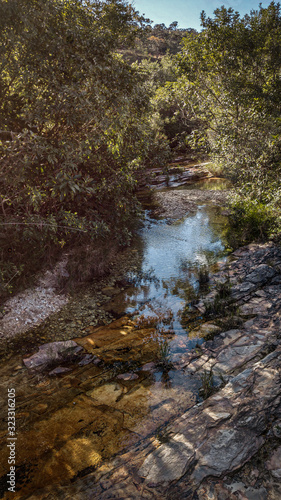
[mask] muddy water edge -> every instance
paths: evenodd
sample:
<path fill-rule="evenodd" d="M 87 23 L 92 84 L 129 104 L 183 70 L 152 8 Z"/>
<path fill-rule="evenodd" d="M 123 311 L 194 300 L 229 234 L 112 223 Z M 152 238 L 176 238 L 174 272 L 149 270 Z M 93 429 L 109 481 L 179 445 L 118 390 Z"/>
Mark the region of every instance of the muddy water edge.
<path fill-rule="evenodd" d="M 160 440 L 165 440 L 165 426 L 184 411 L 201 401 L 200 392 L 202 380 L 195 376 L 187 377 L 180 367 L 181 355 L 188 350 L 200 348 L 205 336 L 199 332 L 203 318 L 194 303 L 208 291 L 207 269 L 215 270 L 226 258 L 224 235 L 228 223 L 223 208 L 227 186 L 211 180 L 192 186 L 157 191 L 152 198 L 143 195 L 142 200 L 145 210 L 145 217 L 131 249 L 125 251 L 113 270 L 113 275 L 99 284 L 94 283 L 86 290 L 82 290 L 61 310 L 39 327 L 14 339 L 3 348 L 3 358 L 0 369 L 1 381 L 1 431 L 0 486 L 1 498 L 25 499 L 40 492 L 41 488 L 57 484 L 68 484 L 96 469 L 104 467 L 107 459 L 150 436 L 157 435 Z M 10 470 L 7 434 L 7 391 L 14 388 L 16 396 L 16 494 L 7 492 L 7 474 Z"/>

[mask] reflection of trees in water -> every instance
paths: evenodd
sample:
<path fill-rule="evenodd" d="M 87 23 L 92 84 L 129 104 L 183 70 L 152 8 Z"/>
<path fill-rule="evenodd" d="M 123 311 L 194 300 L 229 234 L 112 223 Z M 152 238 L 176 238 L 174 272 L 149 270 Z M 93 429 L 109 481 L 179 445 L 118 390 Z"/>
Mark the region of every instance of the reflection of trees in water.
<path fill-rule="evenodd" d="M 189 300 L 195 298 L 196 294 L 194 287 L 190 281 L 191 276 L 192 278 L 192 274 L 190 271 L 187 276 L 184 278 L 173 277 L 169 279 L 162 280 L 162 287 L 166 290 L 165 299 L 168 295 L 168 294 L 176 296 L 183 300 Z"/>
<path fill-rule="evenodd" d="M 227 245 L 226 234 L 228 227 L 228 220 L 227 216 L 223 214 L 223 208 L 218 206 L 210 207 L 209 205 L 208 210 L 208 219 L 209 219 L 208 223 L 212 231 L 215 240 L 222 243 L 223 247 Z M 224 251 L 222 248 L 221 252 L 223 253 Z"/>
<path fill-rule="evenodd" d="M 174 322 L 180 323 L 181 327 L 186 331 L 189 324 L 198 321 L 199 313 L 194 306 L 200 296 L 204 295 L 208 291 L 209 269 L 225 254 L 221 236 L 222 228 L 226 222 L 226 218 L 219 207 L 207 206 L 201 209 L 202 224 L 208 231 L 208 248 L 197 248 L 191 258 L 179 258 L 175 272 L 176 276 L 160 281 L 154 268 L 144 269 L 144 256 L 149 244 L 149 238 L 144 238 L 140 235 L 135 239 L 134 246 L 138 251 L 139 256 L 137 266 L 128 273 L 128 281 L 131 286 L 127 291 L 126 302 L 133 313 L 139 312 L 137 322 L 144 327 L 151 325 L 163 336 L 173 332 Z M 171 315 L 167 309 L 172 307 Z M 200 221 L 198 221 L 198 230 L 200 230 Z M 186 240 L 187 249 L 188 251 L 188 240 Z M 174 239 L 178 238 L 174 235 Z"/>
<path fill-rule="evenodd" d="M 171 308 L 167 308 L 157 301 L 154 303 L 149 303 L 142 307 L 142 313 L 135 319 L 136 327 L 139 328 L 155 328 L 158 334 L 173 334 L 173 324 L 174 314 Z"/>
<path fill-rule="evenodd" d="M 129 272 L 127 278 L 130 284 L 136 286 L 141 286 L 146 284 L 147 283 L 153 283 L 157 290 L 160 286 L 160 281 L 155 274 L 155 272 L 153 268 L 151 266 L 151 268 L 145 271 L 141 269 Z"/>

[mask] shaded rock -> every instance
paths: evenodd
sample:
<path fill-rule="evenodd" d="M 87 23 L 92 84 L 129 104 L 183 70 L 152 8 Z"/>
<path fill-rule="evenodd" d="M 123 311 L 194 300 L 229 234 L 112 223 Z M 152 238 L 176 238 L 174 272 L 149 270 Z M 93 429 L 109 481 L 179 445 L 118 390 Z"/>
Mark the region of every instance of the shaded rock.
<path fill-rule="evenodd" d="M 50 372 L 49 373 L 50 376 L 60 375 L 61 374 L 66 373 L 71 371 L 71 369 L 66 367 L 60 367 L 60 366 L 56 368 Z"/>
<path fill-rule="evenodd" d="M 247 276 L 247 281 L 249 281 L 252 283 L 262 285 L 264 284 L 271 278 L 276 274 L 276 271 L 271 267 L 265 264 L 259 264 L 254 271 Z"/>
<path fill-rule="evenodd" d="M 39 370 L 43 370 L 50 366 L 55 364 L 59 364 L 63 361 L 69 361 L 75 359 L 76 355 L 81 351 L 82 351 L 82 347 L 77 345 L 77 343 L 71 340 L 66 341 L 62 341 L 45 344 L 39 347 L 39 351 L 33 355 L 28 358 L 23 359 L 25 366 L 29 369 Z"/>
<path fill-rule="evenodd" d="M 143 365 L 141 369 L 144 371 L 154 371 L 157 367 L 156 368 L 156 363 L 152 362 L 148 363 L 145 363 L 147 364 Z"/>
<path fill-rule="evenodd" d="M 81 360 L 78 364 L 80 366 L 85 366 L 93 362 L 95 362 L 95 364 L 97 364 L 96 361 L 97 359 L 99 363 L 101 360 L 95 356 L 90 354 L 86 354 Z"/>
<path fill-rule="evenodd" d="M 255 290 L 257 287 L 255 283 L 244 282 L 244 283 L 237 285 L 233 286 L 232 291 L 231 289 L 231 294 L 233 298 L 237 299 L 241 298 L 245 295 Z"/>
<path fill-rule="evenodd" d="M 281 446 L 279 446 L 271 455 L 270 459 L 266 462 L 266 466 L 273 476 L 278 479 L 281 480 Z"/>
<path fill-rule="evenodd" d="M 232 386 L 233 391 L 236 392 L 242 391 L 242 389 L 244 389 L 252 383 L 253 375 L 253 369 L 249 368 L 240 373 L 229 382 Z"/>
<path fill-rule="evenodd" d="M 195 469 L 193 476 L 196 482 L 200 482 L 206 477 L 210 475 L 219 476 L 227 471 L 234 470 L 242 464 L 263 444 L 264 440 L 262 437 L 258 437 L 249 429 L 240 429 L 240 430 L 228 428 L 220 430 L 210 439 L 199 448 L 197 454 L 200 459 L 198 464 Z"/>
<path fill-rule="evenodd" d="M 215 364 L 215 368 L 220 371 L 225 372 L 229 372 L 243 365 L 244 364 L 261 350 L 263 343 L 258 341 L 256 345 L 247 345 L 239 347 L 233 346 L 227 348 L 222 351 L 218 356 Z"/>
<path fill-rule="evenodd" d="M 120 380 L 128 381 L 135 380 L 139 378 L 137 374 L 130 372 L 122 374 L 121 374 L 117 376 L 117 379 L 122 379 Z"/>
<path fill-rule="evenodd" d="M 267 312 L 272 306 L 272 302 L 268 300 L 264 300 L 263 298 L 253 298 L 253 299 L 244 304 L 240 309 L 240 314 L 242 315 L 263 314 Z"/>
<path fill-rule="evenodd" d="M 167 443 L 162 445 L 145 460 L 139 471 L 139 475 L 145 478 L 146 482 L 155 485 L 161 483 L 162 485 L 168 482 L 180 479 L 186 472 L 194 457 L 194 450 L 190 444 L 183 435 L 177 434 Z"/>

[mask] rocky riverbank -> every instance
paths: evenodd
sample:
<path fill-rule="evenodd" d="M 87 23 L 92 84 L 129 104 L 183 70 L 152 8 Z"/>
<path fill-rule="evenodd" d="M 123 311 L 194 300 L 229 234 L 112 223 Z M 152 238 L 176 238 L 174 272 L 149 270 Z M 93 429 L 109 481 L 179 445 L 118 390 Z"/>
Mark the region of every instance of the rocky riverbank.
<path fill-rule="evenodd" d="M 124 278 L 129 270 L 137 277 L 141 257 L 135 249 L 126 249 L 112 265 L 110 277 L 93 283 L 88 292 L 83 291 L 35 329 L 14 335 L 10 324 L 13 343 L 5 346 L 9 358 L 11 345 L 16 354 L 1 365 L 1 425 L 0 442 L 5 452 L 0 461 L 0 493 L 7 499 L 6 399 L 7 388 L 16 387 L 17 406 L 17 492 L 13 499 L 54 499 L 169 498 L 197 500 L 276 499 L 281 498 L 281 399 L 280 378 L 281 250 L 272 243 L 262 245 L 251 245 L 237 250 L 225 261 L 220 262 L 199 289 L 200 299 L 186 305 L 187 316 L 199 318 L 187 325 L 190 334 L 179 336 L 169 328 L 160 332 L 152 318 L 122 316 L 114 321 L 110 311 L 117 311 L 126 291 L 135 294 Z M 157 193 L 161 216 L 172 220 L 191 212 L 190 203 L 222 203 L 227 193 L 210 191 L 192 199 L 193 192 L 170 191 Z M 58 291 L 56 275 L 50 273 L 38 285 Z M 161 321 L 169 323 L 169 311 L 161 312 Z M 170 342 L 176 347 L 170 356 L 168 347 Z M 190 339 L 199 339 L 194 341 L 195 348 L 190 349 Z M 20 300 L 19 305 L 24 308 L 24 301 Z"/>
<path fill-rule="evenodd" d="M 218 322 L 218 318 L 226 323 L 232 321 L 240 325 L 211 335 L 210 339 L 194 350 L 177 356 L 173 361 L 178 370 L 182 371 L 187 379 L 199 379 L 208 386 L 211 395 L 202 402 L 190 402 L 186 410 L 179 415 L 170 418 L 167 424 L 149 434 L 118 454 L 101 467 L 89 473 L 85 470 L 82 477 L 76 479 L 72 485 L 56 487 L 52 486 L 27 498 L 34 499 L 90 499 L 133 498 L 223 500 L 247 499 L 276 500 L 281 498 L 281 386 L 280 382 L 281 364 L 280 330 L 281 312 L 281 250 L 273 244 L 251 245 L 240 249 L 232 254 L 232 259 L 211 277 L 211 290 L 204 300 L 195 305 L 208 317 L 207 325 Z M 218 296 L 224 304 L 218 311 Z M 122 401 L 122 395 L 118 393 L 118 400 Z M 227 289 L 227 293 L 220 292 Z"/>

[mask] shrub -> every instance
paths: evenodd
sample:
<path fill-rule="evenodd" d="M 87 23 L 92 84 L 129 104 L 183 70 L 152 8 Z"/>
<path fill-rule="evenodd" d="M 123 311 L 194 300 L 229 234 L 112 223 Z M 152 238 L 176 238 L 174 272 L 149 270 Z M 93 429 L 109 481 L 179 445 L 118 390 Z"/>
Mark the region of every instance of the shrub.
<path fill-rule="evenodd" d="M 264 241 L 269 238 L 271 234 L 276 228 L 277 215 L 275 209 L 270 205 L 266 205 L 263 203 L 249 197 L 243 198 L 239 194 L 231 204 L 231 212 L 229 216 L 229 228 L 226 235 L 229 244 L 232 248 L 236 248 L 254 241 Z"/>

